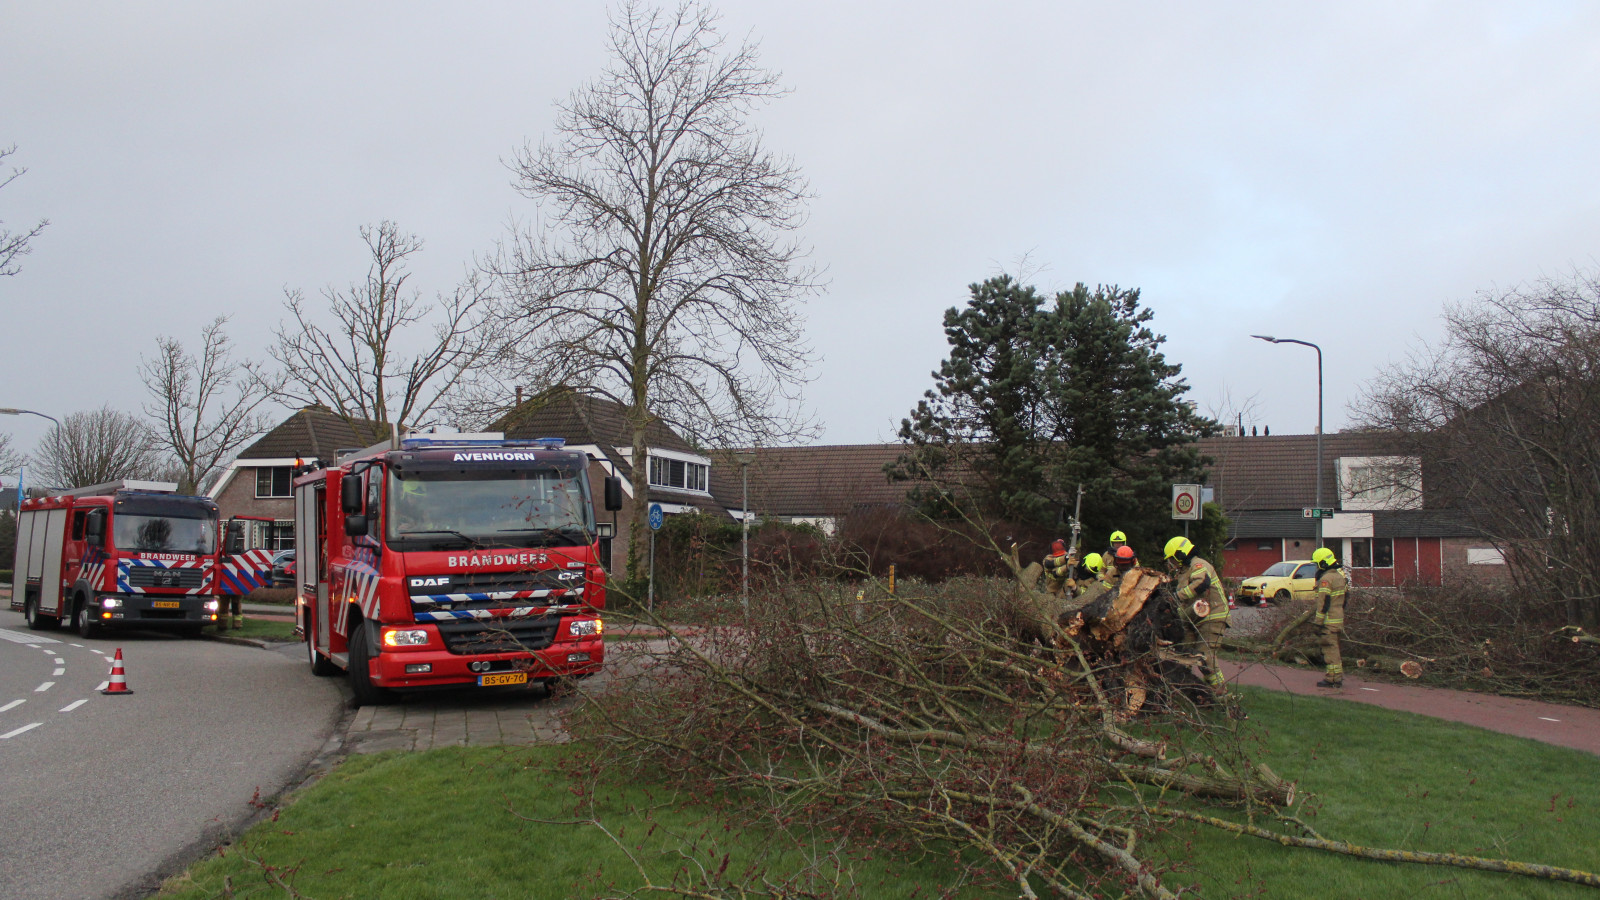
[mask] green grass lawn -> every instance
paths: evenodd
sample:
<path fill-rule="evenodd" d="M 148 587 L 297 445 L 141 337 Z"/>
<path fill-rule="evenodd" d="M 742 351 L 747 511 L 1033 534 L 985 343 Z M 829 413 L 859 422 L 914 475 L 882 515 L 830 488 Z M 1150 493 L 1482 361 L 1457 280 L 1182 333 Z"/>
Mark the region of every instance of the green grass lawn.
<path fill-rule="evenodd" d="M 224 635 L 270 641 L 293 641 L 298 640 L 294 634 L 295 622 L 284 622 L 254 618 L 246 614 L 242 629 L 230 629 L 224 632 L 216 632 Z"/>
<path fill-rule="evenodd" d="M 596 897 L 609 885 L 639 886 L 639 876 L 618 847 L 593 826 L 532 823 L 516 815 L 565 821 L 573 816 L 573 786 L 556 767 L 563 756 L 584 751 L 571 745 L 559 747 L 509 748 L 455 748 L 418 754 L 393 753 L 351 757 L 302 795 L 275 820 L 258 824 L 223 855 L 202 862 L 170 881 L 159 896 L 166 900 L 287 895 L 266 883 L 263 864 L 304 896 L 326 900 L 381 897 L 385 900 L 462 897 L 531 900 Z M 706 846 L 708 838 L 735 851 L 729 872 L 740 871 L 740 859 L 764 845 L 764 837 L 747 832 L 730 834 L 691 804 L 676 804 L 635 784 L 602 793 L 594 811 L 663 882 L 678 864 L 676 852 L 695 840 Z M 930 863 L 921 868 L 879 860 L 861 864 L 868 896 L 890 899 L 924 896 L 942 873 Z M 796 857 L 783 857 L 779 865 L 798 866 Z"/>
<path fill-rule="evenodd" d="M 555 764 L 583 746 L 531 748 L 472 748 L 352 757 L 290 804 L 276 821 L 260 823 L 223 856 L 200 863 L 169 885 L 162 898 L 286 896 L 264 882 L 263 863 L 307 897 L 437 898 L 446 897 L 586 898 L 603 894 L 606 883 L 637 887 L 638 877 L 620 851 L 594 828 L 526 822 L 507 810 L 508 801 L 524 816 L 564 820 L 572 814 L 573 786 Z M 1318 798 L 1306 817 L 1324 836 L 1388 848 L 1446 850 L 1600 871 L 1600 757 L 1421 717 L 1336 700 L 1246 689 L 1250 721 L 1268 763 Z M 1173 888 L 1195 882 L 1202 897 L 1375 898 L 1590 898 L 1592 889 L 1452 868 L 1380 863 L 1285 847 L 1185 824 L 1159 839 L 1153 852 L 1184 868 L 1166 878 Z M 732 871 L 768 838 L 751 831 L 727 832 L 694 804 L 675 803 L 637 781 L 602 792 L 595 811 L 663 880 L 673 865 L 661 855 L 709 833 L 736 851 Z M 860 863 L 859 879 L 868 898 L 934 897 L 944 874 L 935 862 L 891 864 L 881 859 Z M 1015 889 L 959 895 L 1016 897 Z"/>
<path fill-rule="evenodd" d="M 1306 820 L 1325 837 L 1386 848 L 1455 852 L 1600 871 L 1600 757 L 1470 727 L 1338 700 L 1246 688 L 1246 702 L 1262 738 L 1266 761 L 1279 773 L 1317 796 L 1318 807 Z M 1375 862 L 1280 846 L 1186 824 L 1161 843 L 1170 860 L 1193 864 L 1192 874 L 1170 878 L 1173 885 L 1197 880 L 1205 897 L 1256 896 L 1317 898 L 1556 898 L 1597 896 L 1593 889 L 1453 868 Z"/>

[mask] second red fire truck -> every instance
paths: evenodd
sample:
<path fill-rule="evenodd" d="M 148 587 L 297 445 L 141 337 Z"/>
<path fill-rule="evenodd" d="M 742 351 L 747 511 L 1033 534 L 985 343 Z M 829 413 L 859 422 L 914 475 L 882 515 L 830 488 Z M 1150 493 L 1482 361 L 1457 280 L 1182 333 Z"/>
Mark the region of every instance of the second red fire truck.
<path fill-rule="evenodd" d="M 314 466 L 294 484 L 297 543 L 297 614 L 314 674 L 346 673 L 358 704 L 378 703 L 388 691 L 471 685 L 508 685 L 589 676 L 602 669 L 605 586 L 585 453 L 564 449 L 559 439 L 520 443 L 494 435 L 414 436 L 343 456 L 330 466 Z M 604 478 L 605 508 L 621 508 L 620 479 Z"/>

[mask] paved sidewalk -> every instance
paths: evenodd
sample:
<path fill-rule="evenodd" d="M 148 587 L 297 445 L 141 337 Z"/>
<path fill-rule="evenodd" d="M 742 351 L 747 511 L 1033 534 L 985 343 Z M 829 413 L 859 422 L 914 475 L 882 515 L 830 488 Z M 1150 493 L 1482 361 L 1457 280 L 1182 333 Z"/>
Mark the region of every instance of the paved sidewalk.
<path fill-rule="evenodd" d="M 351 719 L 346 732 L 346 747 L 351 753 L 373 753 L 391 750 L 421 751 L 452 746 L 520 745 L 567 742 L 568 738 L 561 723 L 561 714 L 574 705 L 574 698 L 552 699 L 539 687 L 478 692 L 471 689 L 428 695 L 404 695 L 388 705 L 361 707 Z"/>
<path fill-rule="evenodd" d="M 1362 679 L 1347 672 L 1341 690 L 1317 688 L 1314 684 L 1323 677 L 1319 670 L 1225 660 L 1221 662 L 1230 682 L 1300 694 L 1330 697 L 1439 718 L 1600 755 L 1600 710 L 1445 689 Z"/>

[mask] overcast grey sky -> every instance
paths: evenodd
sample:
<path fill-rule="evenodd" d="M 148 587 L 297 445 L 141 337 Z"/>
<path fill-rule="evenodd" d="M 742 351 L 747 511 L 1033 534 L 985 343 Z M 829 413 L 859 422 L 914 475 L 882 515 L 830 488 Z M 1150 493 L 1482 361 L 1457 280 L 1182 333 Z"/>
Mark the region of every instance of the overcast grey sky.
<path fill-rule="evenodd" d="M 1325 347 L 1328 429 L 1343 425 L 1345 404 L 1375 369 L 1436 332 L 1442 303 L 1595 263 L 1600 229 L 1600 5 L 1575 3 L 899 3 L 811 0 L 801 3 L 722 2 L 726 31 L 754 36 L 793 92 L 760 115 L 770 147 L 794 156 L 816 193 L 805 235 L 831 283 L 805 310 L 821 363 L 806 394 L 831 444 L 889 440 L 945 353 L 941 312 L 966 300 L 966 285 L 1030 259 L 1042 288 L 1101 283 L 1140 288 L 1202 408 L 1257 397 L 1256 421 L 1284 434 L 1315 426 L 1315 365 L 1311 350 L 1250 340 L 1252 331 L 1313 340 Z M 427 241 L 412 280 L 427 293 L 446 289 L 531 206 L 512 191 L 503 159 L 549 130 L 553 104 L 603 66 L 606 8 L 598 3 L 33 3 L 0 1 L 0 140 L 30 172 L 0 193 L 0 217 L 11 228 L 51 219 L 19 276 L 0 279 L 0 312 L 7 322 L 0 404 L 61 414 L 106 404 L 136 411 L 144 398 L 134 370 L 160 333 L 194 342 L 202 323 L 221 311 L 242 351 L 261 356 L 285 289 L 344 285 L 366 272 L 358 226 L 389 217 Z M 40 420 L 0 419 L 24 450 L 43 432 Z"/>

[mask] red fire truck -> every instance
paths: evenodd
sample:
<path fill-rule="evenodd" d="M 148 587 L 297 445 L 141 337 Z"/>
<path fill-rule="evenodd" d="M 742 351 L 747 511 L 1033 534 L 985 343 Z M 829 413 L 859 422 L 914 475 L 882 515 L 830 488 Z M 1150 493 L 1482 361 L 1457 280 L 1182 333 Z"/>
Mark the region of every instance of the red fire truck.
<path fill-rule="evenodd" d="M 507 441 L 497 434 L 413 436 L 352 453 L 325 467 L 316 465 L 295 480 L 298 582 L 297 614 L 313 673 L 326 676 L 345 670 L 358 704 L 379 703 L 387 691 L 467 685 L 512 685 L 588 676 L 602 669 L 605 574 L 601 565 L 585 453 L 563 449 L 561 440 Z M 604 478 L 605 508 L 621 509 L 620 479 Z"/>
<path fill-rule="evenodd" d="M 11 609 L 23 611 L 30 629 L 41 630 L 66 622 L 85 638 L 111 626 L 177 629 L 194 635 L 216 618 L 217 603 L 213 588 L 217 561 L 218 509 L 208 497 L 177 495 L 175 483 L 121 481 L 81 488 L 21 503 Z"/>

